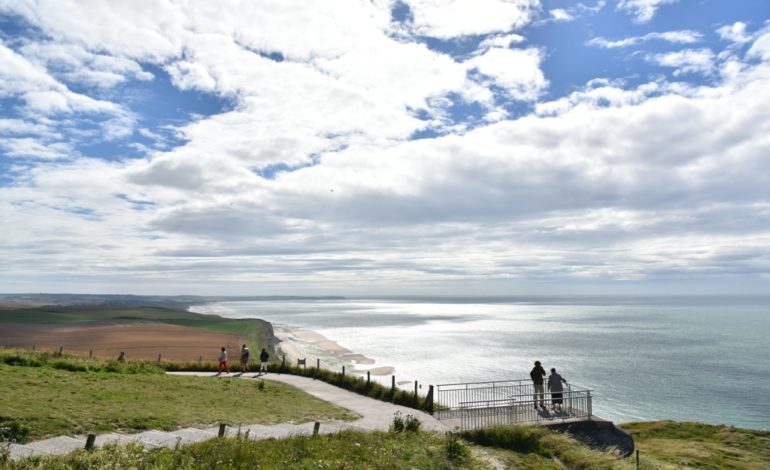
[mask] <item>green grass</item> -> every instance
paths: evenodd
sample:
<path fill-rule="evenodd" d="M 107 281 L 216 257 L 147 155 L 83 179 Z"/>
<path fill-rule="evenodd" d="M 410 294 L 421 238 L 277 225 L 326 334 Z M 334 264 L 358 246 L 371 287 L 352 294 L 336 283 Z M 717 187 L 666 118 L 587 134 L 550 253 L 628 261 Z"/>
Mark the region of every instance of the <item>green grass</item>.
<path fill-rule="evenodd" d="M 618 461 L 617 453 L 592 450 L 565 434 L 551 431 L 544 427 L 532 425 L 518 425 L 514 426 L 500 426 L 464 432 L 460 434 L 466 441 L 488 448 L 506 468 L 551 469 L 569 468 L 574 469 L 605 469 L 622 468 L 624 464 Z"/>
<path fill-rule="evenodd" d="M 70 469 L 101 468 L 124 469 L 232 469 L 249 468 L 272 469 L 450 469 L 478 469 L 489 468 L 484 462 L 472 456 L 468 456 L 462 461 L 450 458 L 446 450 L 446 436 L 427 433 L 358 432 L 346 431 L 335 435 L 310 437 L 296 437 L 280 440 L 254 441 L 243 439 L 214 439 L 180 449 L 159 449 L 146 451 L 137 446 L 119 448 L 112 446 L 91 452 L 79 451 L 66 456 L 35 458 L 20 462 L 6 462 L 7 469 Z"/>
<path fill-rule="evenodd" d="M 620 426 L 631 433 L 640 452 L 642 467 L 647 469 L 660 468 L 738 469 L 770 469 L 770 432 L 711 425 L 699 423 L 683 423 L 666 421 L 629 423 Z"/>
<path fill-rule="evenodd" d="M 149 429 L 169 430 L 181 427 L 207 425 L 223 422 L 232 424 L 245 423 L 251 424 L 260 423 L 300 422 L 337 419 L 348 420 L 356 418 L 353 414 L 284 384 L 265 382 L 263 391 L 258 390 L 256 381 L 224 378 L 216 379 L 170 376 L 150 370 L 143 373 L 110 372 L 105 369 L 73 372 L 46 365 L 35 367 L 13 366 L 0 362 L 0 382 L 4 391 L 0 396 L 0 421 L 22 423 L 30 429 L 26 439 L 33 440 L 56 435 L 82 433 L 100 433 L 118 430 L 131 432 Z"/>

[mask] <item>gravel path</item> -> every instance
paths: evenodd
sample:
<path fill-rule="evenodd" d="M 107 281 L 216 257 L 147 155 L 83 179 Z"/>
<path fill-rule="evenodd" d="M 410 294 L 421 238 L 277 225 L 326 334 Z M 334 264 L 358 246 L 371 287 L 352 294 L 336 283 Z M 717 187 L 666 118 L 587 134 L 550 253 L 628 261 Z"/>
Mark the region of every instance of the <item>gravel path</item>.
<path fill-rule="evenodd" d="M 399 411 L 405 416 L 411 414 L 420 420 L 423 429 L 441 432 L 449 431 L 448 427 L 428 414 L 414 409 L 365 397 L 318 380 L 292 375 L 270 373 L 262 376 L 250 374 L 226 374 L 225 376 L 247 380 L 258 378 L 280 382 L 291 385 L 316 397 L 352 411 L 361 417 L 353 422 L 330 421 L 321 423 L 319 432 L 323 434 L 335 433 L 347 429 L 353 429 L 366 431 L 377 430 L 387 430 L 391 424 L 395 413 Z M 97 436 L 95 445 L 99 446 L 112 442 L 123 444 L 138 442 L 148 448 L 163 447 L 174 448 L 177 444 L 184 445 L 217 437 L 219 430 L 218 426 L 204 429 L 189 428 L 168 432 L 152 430 L 136 434 L 111 433 Z M 27 444 L 11 444 L 9 448 L 11 458 L 16 460 L 32 456 L 65 454 L 77 449 L 85 447 L 86 436 L 75 437 L 61 436 Z M 238 427 L 226 427 L 225 436 L 246 435 L 251 439 L 285 438 L 296 435 L 312 435 L 314 422 L 300 424 L 286 423 L 271 425 L 242 425 Z M 214 378 L 215 373 L 183 372 L 171 373 L 171 375 L 182 375 Z"/>

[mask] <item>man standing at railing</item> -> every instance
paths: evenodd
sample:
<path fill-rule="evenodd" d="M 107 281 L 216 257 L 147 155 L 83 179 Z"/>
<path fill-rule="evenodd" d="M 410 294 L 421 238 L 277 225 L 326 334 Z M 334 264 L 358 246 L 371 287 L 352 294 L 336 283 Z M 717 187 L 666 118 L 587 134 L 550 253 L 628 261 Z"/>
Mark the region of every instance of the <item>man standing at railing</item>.
<path fill-rule="evenodd" d="M 548 378 L 548 389 L 551 394 L 552 402 L 552 406 L 555 412 L 558 404 L 558 409 L 561 411 L 563 400 L 563 388 L 562 383 L 566 384 L 568 382 L 557 373 L 555 368 L 551 368 L 551 374 Z"/>
<path fill-rule="evenodd" d="M 546 376 L 546 372 L 541 365 L 540 361 L 535 361 L 534 366 L 530 374 L 530 376 L 533 382 L 534 391 L 533 398 L 534 408 L 537 409 L 537 403 L 539 399 L 541 408 L 545 408 L 544 399 L 544 377 Z"/>

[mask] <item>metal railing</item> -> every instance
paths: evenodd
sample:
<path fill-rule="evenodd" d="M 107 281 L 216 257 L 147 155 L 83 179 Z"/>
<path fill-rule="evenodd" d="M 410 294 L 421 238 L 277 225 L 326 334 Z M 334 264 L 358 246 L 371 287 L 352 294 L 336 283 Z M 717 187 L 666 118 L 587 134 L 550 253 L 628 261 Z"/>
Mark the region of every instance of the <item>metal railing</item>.
<path fill-rule="evenodd" d="M 483 382 L 439 385 L 435 387 L 436 393 L 435 400 L 438 411 L 433 415 L 453 427 L 457 427 L 464 430 L 501 424 L 526 423 L 534 423 L 544 421 L 589 419 L 592 414 L 592 403 L 591 390 L 571 384 L 565 384 L 562 392 L 560 405 L 553 400 L 559 398 L 546 391 L 542 398 L 538 396 L 536 401 L 534 386 L 530 380 L 510 380 L 506 381 Z M 542 401 L 546 407 L 535 407 Z"/>

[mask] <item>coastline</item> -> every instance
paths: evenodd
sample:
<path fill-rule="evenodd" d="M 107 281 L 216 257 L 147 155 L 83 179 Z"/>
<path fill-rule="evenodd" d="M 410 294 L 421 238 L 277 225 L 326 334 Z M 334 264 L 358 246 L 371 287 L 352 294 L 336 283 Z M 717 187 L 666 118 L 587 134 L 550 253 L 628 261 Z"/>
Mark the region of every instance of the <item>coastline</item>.
<path fill-rule="evenodd" d="M 297 364 L 299 359 L 306 359 L 307 367 L 315 367 L 316 361 L 320 361 L 320 367 L 338 372 L 344 366 L 349 373 L 362 375 L 368 372 L 375 377 L 381 377 L 392 375 L 396 370 L 395 366 L 385 365 L 379 365 L 375 359 L 353 351 L 342 346 L 336 341 L 328 338 L 315 331 L 299 326 L 285 323 L 271 322 L 260 318 L 252 317 L 268 324 L 269 345 L 280 359 L 285 354 L 288 364 Z M 221 316 L 232 318 L 224 314 L 211 303 L 186 306 L 187 310 L 194 313 Z"/>
<path fill-rule="evenodd" d="M 331 370 L 338 370 L 344 365 L 347 371 L 356 374 L 364 374 L 368 372 L 374 376 L 384 376 L 393 374 L 396 368 L 392 366 L 376 366 L 376 360 L 354 352 L 342 346 L 336 341 L 330 339 L 312 330 L 293 325 L 281 323 L 271 323 L 276 344 L 276 354 L 280 350 L 292 364 L 296 364 L 299 359 L 306 359 L 308 366 L 314 366 L 313 359 L 319 360 L 321 367 Z"/>

